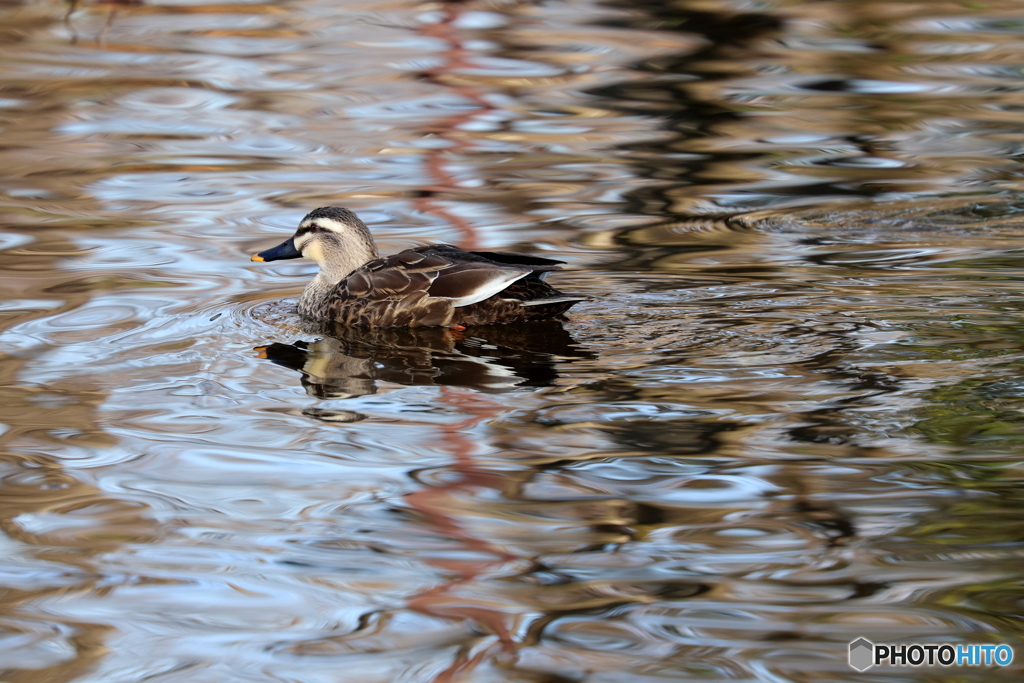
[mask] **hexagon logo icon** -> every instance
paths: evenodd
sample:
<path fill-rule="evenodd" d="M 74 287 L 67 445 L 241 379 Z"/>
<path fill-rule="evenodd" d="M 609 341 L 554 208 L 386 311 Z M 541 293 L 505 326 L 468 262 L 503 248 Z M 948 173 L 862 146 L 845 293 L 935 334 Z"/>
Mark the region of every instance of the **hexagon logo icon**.
<path fill-rule="evenodd" d="M 859 671 L 864 671 L 873 665 L 873 656 L 874 644 L 863 638 L 859 638 L 849 644 L 849 665 L 853 668 Z"/>

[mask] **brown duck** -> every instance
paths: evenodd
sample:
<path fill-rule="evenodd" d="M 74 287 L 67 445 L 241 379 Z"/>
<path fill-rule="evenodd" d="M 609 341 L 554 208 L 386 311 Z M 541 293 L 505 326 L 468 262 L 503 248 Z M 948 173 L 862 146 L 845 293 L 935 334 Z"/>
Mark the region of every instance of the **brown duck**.
<path fill-rule="evenodd" d="M 301 222 L 295 234 L 279 246 L 252 255 L 252 261 L 271 261 L 302 257 L 310 258 L 320 266 L 319 272 L 304 290 L 297 307 L 301 316 L 314 320 L 331 321 L 347 326 L 376 327 L 420 327 L 433 326 L 462 327 L 501 323 L 559 319 L 572 305 L 588 297 L 566 295 L 544 282 L 544 276 L 560 267 L 561 261 L 507 252 L 469 252 L 448 244 L 431 245 L 407 250 L 381 259 L 369 229 L 351 210 L 338 207 L 323 207 L 310 212 Z"/>

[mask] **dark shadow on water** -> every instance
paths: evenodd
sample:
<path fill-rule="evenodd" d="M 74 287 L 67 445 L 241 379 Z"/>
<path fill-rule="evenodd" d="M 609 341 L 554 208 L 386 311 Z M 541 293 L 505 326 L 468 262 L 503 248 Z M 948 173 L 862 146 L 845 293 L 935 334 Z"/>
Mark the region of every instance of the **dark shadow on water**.
<path fill-rule="evenodd" d="M 275 343 L 257 349 L 261 356 L 274 363 L 300 372 L 302 384 L 308 394 L 321 399 L 353 398 L 376 393 L 378 381 L 411 386 L 459 386 L 489 393 L 502 392 L 517 388 L 551 386 L 558 377 L 557 366 L 560 362 L 593 358 L 594 354 L 581 347 L 558 321 L 473 327 L 461 333 L 446 328 L 388 329 L 320 328 L 312 331 L 326 335 L 315 341 L 299 341 L 291 344 Z"/>

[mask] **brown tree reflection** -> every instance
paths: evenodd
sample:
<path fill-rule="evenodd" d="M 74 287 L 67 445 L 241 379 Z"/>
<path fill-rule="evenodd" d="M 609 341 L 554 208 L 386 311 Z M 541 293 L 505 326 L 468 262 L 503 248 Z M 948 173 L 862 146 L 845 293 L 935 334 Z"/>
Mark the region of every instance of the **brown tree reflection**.
<path fill-rule="evenodd" d="M 31 362 L 62 340 L 58 331 L 48 341 L 18 350 L 9 347 L 0 360 L 0 422 L 6 427 L 0 435 L 0 540 L 4 548 L 5 583 L 0 593 L 0 631 L 5 637 L 5 653 L 0 659 L 0 677 L 12 683 L 61 683 L 75 680 L 88 673 L 107 654 L 106 640 L 117 627 L 100 618 L 91 621 L 47 609 L 71 597 L 103 593 L 117 584 L 104 574 L 100 558 L 129 544 L 153 542 L 166 535 L 162 525 L 151 518 L 147 503 L 108 493 L 64 462 L 59 453 L 110 449 L 118 442 L 103 426 L 97 412 L 108 393 L 93 382 L 69 379 L 43 383 L 32 379 Z M 0 252 L 0 270 L 9 276 L 0 280 L 0 301 L 31 301 L 35 306 L 11 307 L 0 321 L 6 329 L 85 305 L 98 288 L 118 284 L 67 275 L 55 267 L 56 260 L 84 253 L 61 236 L 29 224 L 7 221 L 1 226 L 8 237 L 34 233 L 36 239 L 23 246 Z"/>

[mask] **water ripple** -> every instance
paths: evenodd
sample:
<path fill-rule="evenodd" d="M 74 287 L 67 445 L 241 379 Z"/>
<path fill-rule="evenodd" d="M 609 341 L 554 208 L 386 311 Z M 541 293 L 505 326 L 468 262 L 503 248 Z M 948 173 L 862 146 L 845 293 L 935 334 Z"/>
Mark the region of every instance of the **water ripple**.
<path fill-rule="evenodd" d="M 851 680 L 845 660 L 850 639 L 987 642 L 1019 636 L 1021 387 L 1022 231 L 1016 10 L 903 3 L 895 19 L 890 4 L 761 5 L 757 10 L 722 3 L 404 4 L 299 2 L 38 4 L 0 10 L 6 64 L 0 95 L 5 177 L 0 183 L 0 546 L 0 656 L 9 675 L 76 681 L 337 680 L 340 664 L 359 680 Z M 303 324 L 293 308 L 310 263 L 249 264 L 247 254 L 285 238 L 310 207 L 346 204 L 366 219 L 386 252 L 433 240 L 525 251 L 567 260 L 556 285 L 591 296 L 562 324 L 446 330 L 335 330 Z M 878 675 L 925 681 L 939 674 L 917 670 Z"/>

